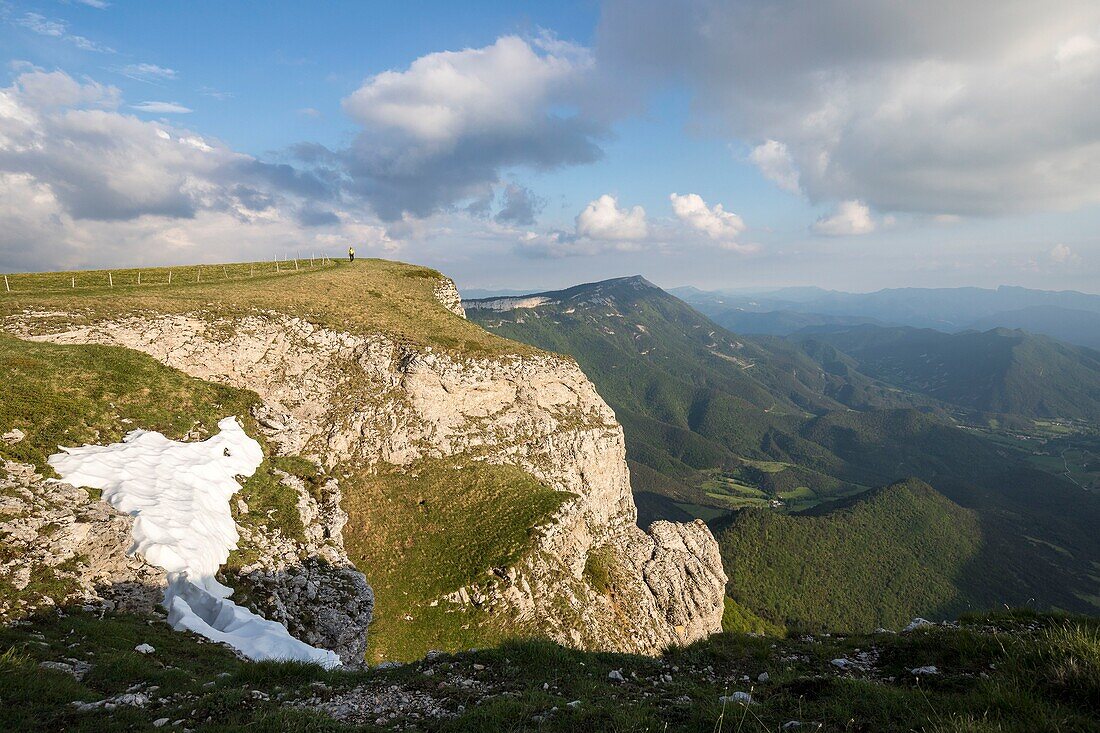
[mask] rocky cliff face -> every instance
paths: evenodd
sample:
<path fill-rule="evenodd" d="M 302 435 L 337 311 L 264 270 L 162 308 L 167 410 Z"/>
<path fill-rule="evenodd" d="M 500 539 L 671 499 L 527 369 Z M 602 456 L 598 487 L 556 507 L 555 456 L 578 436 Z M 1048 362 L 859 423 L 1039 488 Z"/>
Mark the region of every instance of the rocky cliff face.
<path fill-rule="evenodd" d="M 164 363 L 198 377 L 253 390 L 265 401 L 256 416 L 281 453 L 306 455 L 329 467 L 355 465 L 365 470 L 408 465 L 421 458 L 451 456 L 520 466 L 552 488 L 574 494 L 534 535 L 530 550 L 512 567 L 487 573 L 488 580 L 447 593 L 439 602 L 501 610 L 556 640 L 582 647 L 653 653 L 672 643 L 689 643 L 720 629 L 726 578 L 714 539 L 704 524 L 657 523 L 646 533 L 636 527 L 636 511 L 629 488 L 623 433 L 611 411 L 573 361 L 549 355 L 483 358 L 447 354 L 399 342 L 383 334 L 356 334 L 327 329 L 272 311 L 226 321 L 200 312 L 181 315 L 144 314 L 101 321 L 78 329 L 45 333 L 47 321 L 26 313 L 7 325 L 28 337 L 56 342 L 116 344 L 146 352 Z M 434 290 L 446 308 L 461 315 L 461 302 L 453 285 L 444 279 Z M 260 588 L 267 570 L 250 568 L 246 574 Z M 610 586 L 593 581 L 593 567 L 598 567 Z M 278 612 L 278 598 L 260 609 Z M 301 587 L 309 594 L 309 577 Z M 307 634 L 305 640 L 325 646 Z"/>
<path fill-rule="evenodd" d="M 149 613 L 161 603 L 166 583 L 164 571 L 131 554 L 133 518 L 92 497 L 89 492 L 58 481 L 47 481 L 29 465 L 5 461 L 0 476 L 0 534 L 8 555 L 0 566 L 0 582 L 14 588 L 16 601 L 0 601 L 0 619 L 19 618 L 62 602 L 87 604 L 101 608 Z M 228 571 L 225 578 L 259 612 L 286 625 L 298 639 L 336 651 L 347 665 L 362 663 L 374 596 L 364 576 L 349 563 L 339 537 L 346 516 L 339 506 L 339 487 L 331 479 L 322 489 L 320 502 L 311 496 L 300 480 L 282 473 L 283 483 L 298 494 L 298 510 L 304 529 L 303 539 L 288 538 L 264 525 L 263 520 L 240 523 L 241 546 L 254 558 L 248 565 Z M 248 510 L 242 499 L 235 500 L 239 520 Z"/>

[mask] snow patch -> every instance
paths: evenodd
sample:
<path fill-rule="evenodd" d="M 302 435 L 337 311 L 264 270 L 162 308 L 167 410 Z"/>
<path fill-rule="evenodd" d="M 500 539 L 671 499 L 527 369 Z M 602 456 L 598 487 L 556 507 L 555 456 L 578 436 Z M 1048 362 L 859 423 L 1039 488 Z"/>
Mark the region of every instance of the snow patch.
<path fill-rule="evenodd" d="M 214 575 L 240 540 L 228 501 L 240 487 L 235 477 L 253 475 L 263 460 L 262 449 L 231 416 L 218 422 L 220 433 L 202 442 L 188 443 L 175 442 L 156 432 L 136 430 L 126 435 L 122 443 L 63 449 L 48 460 L 63 480 L 76 486 L 101 489 L 103 500 L 120 511 L 135 517 L 130 554 L 139 553 L 150 563 L 165 570 L 169 576 L 164 602 L 172 628 L 190 630 L 214 641 L 227 643 L 252 660 L 279 659 L 306 661 L 332 667 L 341 663 L 334 652 L 313 647 L 292 637 L 284 626 L 255 614 L 229 600 L 232 590 L 217 581 Z"/>

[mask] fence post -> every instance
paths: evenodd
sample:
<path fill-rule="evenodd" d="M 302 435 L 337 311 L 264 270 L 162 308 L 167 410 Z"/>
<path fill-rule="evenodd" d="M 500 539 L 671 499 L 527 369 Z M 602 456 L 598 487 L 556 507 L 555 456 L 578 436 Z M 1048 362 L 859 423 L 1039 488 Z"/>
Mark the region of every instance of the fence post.
<path fill-rule="evenodd" d="M 168 283 L 170 286 L 172 279 L 172 270 L 169 270 L 168 277 Z"/>
<path fill-rule="evenodd" d="M 5 288 L 6 292 L 10 292 L 10 288 L 7 274 L 5 274 L 4 277 Z"/>
<path fill-rule="evenodd" d="M 141 283 L 141 273 L 142 272 L 138 271 L 137 276 L 137 284 L 140 285 Z"/>
<path fill-rule="evenodd" d="M 109 280 L 109 287 L 113 287 L 113 278 L 112 273 L 108 272 Z"/>
<path fill-rule="evenodd" d="M 230 279 L 229 278 L 226 266 L 223 265 L 223 272 L 226 280 Z"/>
<path fill-rule="evenodd" d="M 251 265 L 250 263 L 250 278 L 254 276 L 254 265 Z"/>
<path fill-rule="evenodd" d="M 75 276 L 72 276 L 71 279 L 71 288 L 75 289 Z"/>
<path fill-rule="evenodd" d="M 197 278 L 196 282 L 201 283 L 201 266 L 197 266 Z"/>

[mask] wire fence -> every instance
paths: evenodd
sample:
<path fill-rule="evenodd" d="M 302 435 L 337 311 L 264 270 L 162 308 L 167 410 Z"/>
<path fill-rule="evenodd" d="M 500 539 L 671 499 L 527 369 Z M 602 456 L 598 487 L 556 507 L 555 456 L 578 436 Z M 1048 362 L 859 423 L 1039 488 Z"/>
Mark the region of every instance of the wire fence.
<path fill-rule="evenodd" d="M 326 256 L 317 257 L 277 259 L 270 261 L 242 263 L 194 265 L 175 267 L 140 268 L 38 273 L 4 273 L 0 294 L 34 293 L 161 286 L 159 287 L 220 283 L 245 280 L 258 277 L 282 276 L 335 266 L 335 260 Z"/>

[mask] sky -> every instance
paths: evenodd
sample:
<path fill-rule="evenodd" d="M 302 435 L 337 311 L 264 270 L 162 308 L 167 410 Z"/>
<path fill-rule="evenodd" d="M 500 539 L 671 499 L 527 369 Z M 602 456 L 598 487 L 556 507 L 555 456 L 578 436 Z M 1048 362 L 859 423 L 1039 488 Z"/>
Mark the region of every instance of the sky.
<path fill-rule="evenodd" d="M 0 1 L 0 272 L 237 261 L 356 252 L 437 267 L 464 288 L 538 290 L 637 273 L 665 287 L 731 288 L 811 285 L 857 292 L 886 287 L 1020 286 L 1100 292 L 1100 4 L 1092 0 L 754 0 L 336 3 L 79 0 Z"/>

